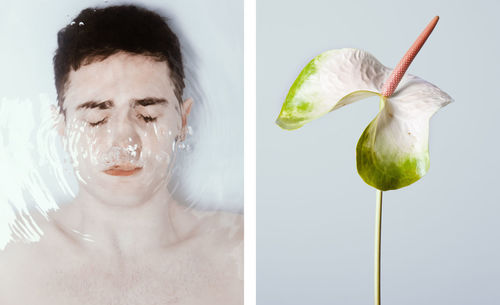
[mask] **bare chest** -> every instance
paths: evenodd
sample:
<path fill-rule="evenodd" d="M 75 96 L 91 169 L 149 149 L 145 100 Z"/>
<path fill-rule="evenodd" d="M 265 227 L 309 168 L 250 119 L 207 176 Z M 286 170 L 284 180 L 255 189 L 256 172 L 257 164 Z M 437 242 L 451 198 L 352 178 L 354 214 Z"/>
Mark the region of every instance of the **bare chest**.
<path fill-rule="evenodd" d="M 33 272 L 31 277 L 26 279 L 24 287 L 17 285 L 20 290 L 16 294 L 16 303 L 20 304 L 81 305 L 100 305 L 104 304 L 115 305 L 150 304 L 184 304 L 188 305 L 203 304 L 242 304 L 242 281 L 238 278 L 236 266 L 229 261 L 222 261 L 189 257 L 189 259 L 153 260 L 119 266 L 112 262 L 106 263 L 61 265 L 50 268 L 42 268 L 37 272 Z"/>

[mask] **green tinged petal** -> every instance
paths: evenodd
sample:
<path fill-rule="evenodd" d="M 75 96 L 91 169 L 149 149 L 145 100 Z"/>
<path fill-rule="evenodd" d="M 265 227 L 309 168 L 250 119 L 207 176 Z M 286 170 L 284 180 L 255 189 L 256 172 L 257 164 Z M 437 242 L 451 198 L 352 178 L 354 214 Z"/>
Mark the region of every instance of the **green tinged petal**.
<path fill-rule="evenodd" d="M 394 95 L 389 98 L 381 97 L 381 108 L 378 114 L 365 130 L 358 142 L 356 152 L 358 173 L 367 184 L 384 191 L 398 189 L 409 185 L 417 181 L 427 173 L 429 166 L 428 140 L 429 136 L 429 121 L 435 112 L 452 101 L 450 96 L 435 86 L 413 75 L 406 75 Z"/>
<path fill-rule="evenodd" d="M 393 190 L 407 186 L 415 182 L 425 175 L 429 168 L 429 156 L 427 146 L 427 135 L 420 139 L 414 137 L 410 131 L 406 131 L 406 135 L 401 132 L 408 129 L 409 125 L 397 120 L 385 107 L 368 126 L 364 131 L 359 140 L 356 149 L 356 153 L 357 169 L 359 174 L 366 183 L 382 191 Z M 425 117 L 421 123 L 424 127 L 428 127 L 428 121 Z M 399 141 L 395 141 L 394 133 L 402 133 L 398 137 Z M 381 105 L 386 104 L 382 96 Z"/>
<path fill-rule="evenodd" d="M 317 98 L 314 94 L 307 96 L 307 98 L 299 98 L 297 93 L 308 79 L 317 72 L 316 67 L 321 58 L 321 54 L 308 63 L 306 66 L 301 72 L 291 87 L 284 103 L 280 114 L 276 122 L 276 124 L 284 129 L 293 130 L 301 127 L 308 121 L 307 116 L 312 112 L 314 107 L 313 104 L 319 102 Z"/>
<path fill-rule="evenodd" d="M 380 91 L 383 80 L 388 74 L 388 70 L 370 54 L 356 49 L 341 49 L 324 52 L 311 60 L 301 72 L 291 87 L 283 105 L 276 123 L 284 129 L 291 130 L 299 128 L 305 124 L 333 110 Z M 351 95 L 354 91 L 360 91 L 360 93 Z M 365 95 L 361 91 L 370 92 Z"/>

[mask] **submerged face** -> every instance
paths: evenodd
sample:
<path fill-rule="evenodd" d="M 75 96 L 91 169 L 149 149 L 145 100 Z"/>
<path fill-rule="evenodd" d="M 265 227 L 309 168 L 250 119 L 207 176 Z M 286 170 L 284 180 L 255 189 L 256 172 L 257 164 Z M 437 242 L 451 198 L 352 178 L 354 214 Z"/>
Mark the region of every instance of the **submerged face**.
<path fill-rule="evenodd" d="M 81 67 L 77 71 L 70 71 L 64 103 L 66 117 L 64 129 L 64 139 L 66 147 L 71 156 L 81 190 L 106 203 L 122 205 L 139 204 L 147 200 L 160 188 L 166 186 L 174 157 L 176 139 L 181 138 L 187 115 L 190 107 L 190 99 L 181 106 L 174 93 L 174 88 L 166 62 L 159 62 L 147 56 L 118 53 L 107 58 Z"/>

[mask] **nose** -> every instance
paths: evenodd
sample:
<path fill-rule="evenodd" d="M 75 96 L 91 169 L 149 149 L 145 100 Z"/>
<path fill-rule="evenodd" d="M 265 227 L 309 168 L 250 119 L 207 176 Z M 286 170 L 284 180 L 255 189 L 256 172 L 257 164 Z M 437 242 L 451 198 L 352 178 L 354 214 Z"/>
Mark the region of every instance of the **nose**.
<path fill-rule="evenodd" d="M 138 161 L 139 161 L 142 149 L 142 144 L 141 139 L 137 131 L 134 122 L 127 117 L 118 121 L 115 125 L 111 132 L 113 135 L 112 148 L 113 154 L 117 160 L 114 161 L 118 164 L 136 163 Z"/>

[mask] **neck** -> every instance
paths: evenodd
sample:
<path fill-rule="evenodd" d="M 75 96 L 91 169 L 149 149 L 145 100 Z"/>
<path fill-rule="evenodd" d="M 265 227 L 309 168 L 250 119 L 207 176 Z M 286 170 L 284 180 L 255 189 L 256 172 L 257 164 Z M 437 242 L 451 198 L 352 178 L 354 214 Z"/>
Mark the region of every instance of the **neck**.
<path fill-rule="evenodd" d="M 142 204 L 134 206 L 120 206 L 110 205 L 98 200 L 90 194 L 82 190 L 65 212 L 61 214 L 58 221 L 66 232 L 80 242 L 86 248 L 110 255 L 129 256 L 135 256 L 161 249 L 179 242 L 181 238 L 175 228 L 173 220 L 181 209 L 172 199 L 166 188 L 157 192 L 147 201 Z"/>

